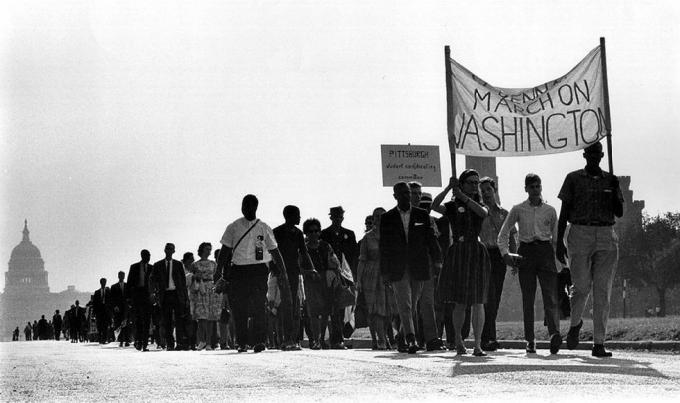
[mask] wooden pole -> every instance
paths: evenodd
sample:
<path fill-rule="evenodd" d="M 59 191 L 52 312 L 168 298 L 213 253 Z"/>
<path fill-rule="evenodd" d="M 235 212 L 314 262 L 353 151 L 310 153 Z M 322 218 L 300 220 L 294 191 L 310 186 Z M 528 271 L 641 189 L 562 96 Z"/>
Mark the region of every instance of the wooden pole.
<path fill-rule="evenodd" d="M 611 121 L 608 86 L 608 80 L 606 58 L 605 37 L 600 37 L 601 58 L 603 78 L 603 92 L 605 112 L 605 124 L 607 143 L 607 149 L 609 168 L 610 174 L 614 174 L 612 152 L 611 129 Z"/>
<path fill-rule="evenodd" d="M 452 81 L 452 71 L 450 61 L 450 48 L 447 44 L 445 47 L 445 63 L 446 85 L 447 116 L 447 130 L 449 143 L 452 173 L 452 177 L 457 177 L 456 164 L 456 148 L 455 141 L 453 104 Z"/>

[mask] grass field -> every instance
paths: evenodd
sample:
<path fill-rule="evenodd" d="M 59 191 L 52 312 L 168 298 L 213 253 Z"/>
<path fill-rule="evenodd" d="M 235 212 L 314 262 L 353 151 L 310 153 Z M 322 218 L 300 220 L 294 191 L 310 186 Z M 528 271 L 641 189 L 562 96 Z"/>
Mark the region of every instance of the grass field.
<path fill-rule="evenodd" d="M 607 340 L 628 341 L 680 341 L 680 316 L 669 316 L 664 318 L 612 318 L 608 321 Z M 523 322 L 497 322 L 497 340 L 524 340 Z M 535 335 L 537 340 L 549 340 L 547 329 L 543 326 L 541 317 L 537 317 L 535 325 Z M 584 324 L 581 330 L 581 340 L 592 341 L 592 333 L 593 329 L 592 320 L 584 318 Z M 370 333 L 366 327 L 355 331 L 353 338 L 370 338 Z M 569 326 L 569 321 L 564 319 L 561 323 L 561 331 L 565 336 Z"/>
<path fill-rule="evenodd" d="M 606 340 L 629 341 L 680 341 L 680 316 L 669 316 L 662 318 L 610 318 L 608 322 Z M 524 340 L 523 322 L 498 322 L 497 327 L 497 335 L 499 340 Z M 584 324 L 581 330 L 581 340 L 592 341 L 593 324 L 591 319 L 584 319 Z M 547 328 L 543 326 L 541 320 L 535 325 L 536 339 L 541 340 L 549 340 Z M 565 335 L 569 327 L 569 321 L 564 319 L 561 323 L 561 332 Z"/>

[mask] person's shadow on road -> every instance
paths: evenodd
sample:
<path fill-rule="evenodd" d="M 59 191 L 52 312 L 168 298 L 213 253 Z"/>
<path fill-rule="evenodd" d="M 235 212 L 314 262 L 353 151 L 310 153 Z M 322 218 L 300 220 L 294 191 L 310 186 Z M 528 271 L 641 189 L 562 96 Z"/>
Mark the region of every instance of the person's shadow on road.
<path fill-rule="evenodd" d="M 546 371 L 573 373 L 580 373 L 624 375 L 670 379 L 665 375 L 651 367 L 651 363 L 635 360 L 619 358 L 607 358 L 603 359 L 578 355 L 569 354 L 544 356 L 535 354 L 519 355 L 510 358 L 516 358 L 517 363 L 494 364 L 493 357 L 500 354 L 495 353 L 481 359 L 477 357 L 463 356 L 446 357 L 457 361 L 452 369 L 452 377 L 464 375 L 509 372 Z M 540 365 L 536 365 L 535 360 L 544 361 Z M 521 360 L 531 360 L 523 364 Z M 512 353 L 502 354 L 511 357 Z M 565 359 L 570 360 L 565 363 Z"/>

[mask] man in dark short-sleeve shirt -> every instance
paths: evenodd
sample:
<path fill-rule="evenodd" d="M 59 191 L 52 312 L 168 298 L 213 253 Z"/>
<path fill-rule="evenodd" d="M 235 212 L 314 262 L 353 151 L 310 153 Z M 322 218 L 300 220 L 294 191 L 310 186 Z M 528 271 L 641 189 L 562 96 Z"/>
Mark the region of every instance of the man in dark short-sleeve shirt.
<path fill-rule="evenodd" d="M 307 270 L 315 271 L 307 249 L 302 231 L 296 227 L 300 222 L 300 211 L 298 207 L 291 205 L 285 206 L 283 212 L 285 223 L 273 229 L 274 236 L 286 267 L 286 273 L 280 273 L 279 286 L 281 293 L 281 304 L 279 308 L 280 314 L 284 316 L 284 350 L 301 350 L 298 341 L 298 333 L 300 328 L 301 312 L 300 302 L 298 298 L 299 277 L 301 273 L 300 266 L 300 257 Z"/>
<path fill-rule="evenodd" d="M 568 174 L 558 196 L 562 201 L 558 225 L 557 258 L 563 265 L 568 254 L 573 285 L 573 294 L 571 300 L 571 325 L 567 338 L 567 347 L 573 350 L 578 344 L 583 312 L 592 288 L 593 300 L 593 345 L 592 355 L 598 357 L 610 357 L 611 353 L 604 350 L 604 341 L 610 305 L 610 295 L 618 258 L 618 238 L 614 230 L 615 218 L 623 216 L 623 198 L 617 177 L 600 169 L 599 164 L 603 157 L 602 146 L 599 142 L 585 148 L 583 156 L 586 160 L 586 167 Z M 568 221 L 570 226 L 566 249 L 563 239 Z"/>

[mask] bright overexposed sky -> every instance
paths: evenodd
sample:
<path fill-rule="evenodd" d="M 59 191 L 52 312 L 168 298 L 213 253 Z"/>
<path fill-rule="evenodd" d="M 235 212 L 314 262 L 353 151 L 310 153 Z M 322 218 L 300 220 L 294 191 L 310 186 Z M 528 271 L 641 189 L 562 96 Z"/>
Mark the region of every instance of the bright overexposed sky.
<path fill-rule="evenodd" d="M 606 37 L 615 173 L 631 176 L 635 199 L 643 199 L 650 214 L 677 210 L 679 174 L 677 160 L 680 120 L 680 6 L 678 1 L 428 1 L 418 2 L 374 1 L 66 1 L 6 1 L 0 10 L 0 227 L 0 259 L 5 273 L 12 249 L 20 241 L 24 218 L 28 219 L 32 240 L 40 249 L 50 276 L 50 290 L 59 292 L 71 283 L 81 290 L 95 290 L 102 275 L 113 282 L 119 270 L 127 271 L 144 247 L 151 251 L 153 261 L 161 259 L 164 243 L 175 242 L 178 257 L 207 240 L 217 246 L 226 225 L 240 216 L 240 200 L 249 192 L 260 197 L 259 217 L 274 227 L 283 222 L 281 212 L 286 203 L 300 206 L 303 218 L 316 217 L 328 226 L 328 207 L 342 205 L 346 211 L 345 226 L 362 236 L 364 218 L 376 206 L 393 207 L 391 189 L 382 187 L 380 144 L 439 144 L 444 184 L 451 172 L 446 132 L 444 45 L 451 45 L 453 58 L 489 83 L 502 87 L 531 87 L 563 75 Z M 523 177 L 530 170 L 543 176 L 544 198 L 559 209 L 558 191 L 565 174 L 584 165 L 580 152 L 547 156 L 498 159 L 500 193 L 505 207 L 523 200 Z"/>

